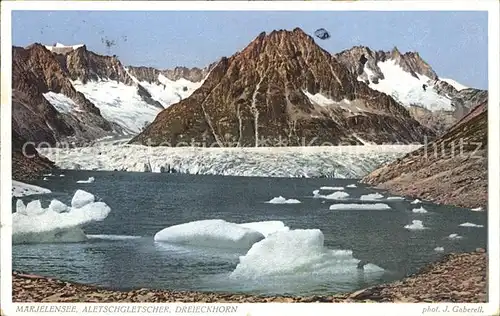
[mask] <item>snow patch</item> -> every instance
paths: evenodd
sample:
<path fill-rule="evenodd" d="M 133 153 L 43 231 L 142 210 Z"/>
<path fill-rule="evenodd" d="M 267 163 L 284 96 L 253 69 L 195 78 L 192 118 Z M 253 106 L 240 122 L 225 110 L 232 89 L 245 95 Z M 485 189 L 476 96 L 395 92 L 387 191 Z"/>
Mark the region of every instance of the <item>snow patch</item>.
<path fill-rule="evenodd" d="M 80 111 L 78 105 L 71 99 L 65 95 L 61 93 L 56 93 L 51 91 L 49 92 L 43 94 L 43 95 L 48 102 L 59 112 L 62 113 L 69 113 L 75 111 Z"/>
<path fill-rule="evenodd" d="M 439 78 L 440 80 L 445 82 L 449 84 L 454 87 L 457 91 L 460 91 L 466 89 L 470 88 L 466 86 L 461 84 L 456 81 L 452 79 L 446 78 Z"/>

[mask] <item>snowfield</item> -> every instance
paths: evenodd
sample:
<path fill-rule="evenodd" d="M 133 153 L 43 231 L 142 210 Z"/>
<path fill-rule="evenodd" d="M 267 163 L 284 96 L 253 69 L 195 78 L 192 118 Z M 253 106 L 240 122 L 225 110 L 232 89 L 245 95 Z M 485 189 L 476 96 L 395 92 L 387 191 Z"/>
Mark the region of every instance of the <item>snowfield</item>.
<path fill-rule="evenodd" d="M 379 80 L 377 84 L 373 83 L 371 78 L 375 75 L 365 64 L 364 70 L 370 81 L 369 87 L 373 89 L 387 94 L 391 96 L 397 101 L 406 106 L 419 106 L 427 109 L 431 111 L 436 111 L 440 110 L 453 112 L 454 108 L 451 104 L 451 97 L 443 96 L 437 93 L 433 88 L 433 80 L 426 76 L 418 74 L 418 79 L 402 69 L 394 60 L 389 59 L 383 62 L 378 62 L 377 65 L 384 75 L 384 79 Z M 452 80 L 446 79 L 445 81 L 460 90 L 466 87 Z M 424 84 L 427 85 L 426 92 L 423 88 Z M 360 77 L 358 80 L 362 80 Z"/>
<path fill-rule="evenodd" d="M 180 173 L 239 176 L 284 177 L 316 177 L 361 178 L 381 165 L 394 160 L 420 147 L 420 145 L 337 146 L 333 147 L 273 147 L 219 148 L 185 147 L 151 147 L 139 145 L 134 145 L 101 143 L 93 147 L 39 149 L 40 153 L 53 161 L 62 169 L 99 170 L 111 171 L 115 170 L 165 172 L 171 168 Z"/>

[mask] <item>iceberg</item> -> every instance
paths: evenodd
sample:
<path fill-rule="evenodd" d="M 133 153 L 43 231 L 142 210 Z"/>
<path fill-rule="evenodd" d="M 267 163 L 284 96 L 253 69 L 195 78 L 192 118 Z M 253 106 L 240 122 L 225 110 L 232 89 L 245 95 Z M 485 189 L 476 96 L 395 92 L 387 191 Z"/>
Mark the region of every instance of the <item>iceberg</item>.
<path fill-rule="evenodd" d="M 476 208 L 472 208 L 471 211 L 479 212 L 484 211 L 482 207 L 478 207 Z"/>
<path fill-rule="evenodd" d="M 379 193 L 371 193 L 373 194 L 362 195 L 360 198 L 360 200 L 367 201 L 371 201 L 379 199 L 382 199 L 384 196 Z"/>
<path fill-rule="evenodd" d="M 403 227 L 410 230 L 423 230 L 427 228 L 423 225 L 422 221 L 418 220 L 414 220 L 413 219 L 412 224 L 406 225 Z"/>
<path fill-rule="evenodd" d="M 219 219 L 205 220 L 195 221 L 168 227 L 156 233 L 153 239 L 157 242 L 163 242 L 175 244 L 179 244 L 217 248 L 238 248 L 249 249 L 254 243 L 263 239 L 264 235 L 256 230 L 232 223 Z"/>
<path fill-rule="evenodd" d="M 104 202 L 94 202 L 94 199 L 87 199 L 82 200 L 78 199 L 80 203 L 75 204 L 69 207 L 57 200 L 53 200 L 47 209 L 43 209 L 39 200 L 30 202 L 26 207 L 20 199 L 16 203 L 16 211 L 12 215 L 12 241 L 14 244 L 27 243 L 44 243 L 67 242 L 80 242 L 88 239 L 83 230 L 82 227 L 90 223 L 104 220 L 109 214 L 111 210 Z M 81 196 L 84 194 L 76 192 L 75 196 Z M 90 193 L 85 192 L 87 197 Z"/>
<path fill-rule="evenodd" d="M 287 199 L 281 196 L 277 197 L 276 197 L 265 203 L 276 204 L 298 204 L 302 203 L 298 200 L 296 199 Z"/>
<path fill-rule="evenodd" d="M 331 205 L 329 209 L 332 210 L 391 210 L 391 208 L 389 205 L 381 203 L 369 204 L 362 204 L 352 203 L 350 204 L 335 204 Z"/>
<path fill-rule="evenodd" d="M 428 212 L 425 208 L 421 207 L 420 208 L 416 208 L 411 211 L 414 213 L 428 213 Z"/>
<path fill-rule="evenodd" d="M 448 237 L 448 239 L 454 240 L 461 239 L 462 239 L 462 236 L 457 235 L 459 234 L 454 233 L 452 235 L 451 233 Z"/>
<path fill-rule="evenodd" d="M 442 247 L 438 247 L 434 248 L 434 251 L 439 252 L 443 252 L 444 250 L 444 248 Z"/>
<path fill-rule="evenodd" d="M 465 227 L 476 227 L 481 228 L 479 227 L 484 227 L 483 225 L 471 223 L 469 222 L 465 222 L 467 223 L 463 223 L 458 226 Z"/>
<path fill-rule="evenodd" d="M 263 221 L 259 222 L 254 222 L 238 224 L 242 227 L 252 229 L 259 232 L 266 237 L 274 233 L 281 231 L 289 231 L 289 227 L 285 226 L 284 222 L 278 221 Z"/>
<path fill-rule="evenodd" d="M 95 179 L 94 177 L 90 177 L 86 180 L 78 180 L 77 183 L 92 183 L 96 180 Z"/>
<path fill-rule="evenodd" d="M 230 279 L 257 279 L 271 277 L 294 276 L 300 274 L 304 274 L 308 276 L 317 275 L 323 275 L 327 277 L 345 275 L 355 275 L 358 271 L 357 266 L 360 261 L 354 258 L 351 250 L 332 250 L 324 247 L 324 234 L 318 229 L 295 229 L 297 230 L 280 231 L 270 235 L 264 239 L 254 244 L 247 253 L 239 258 L 239 263 L 230 275 Z M 372 264 L 367 264 L 364 268 L 364 273 L 377 272 L 383 272 L 384 270 L 377 266 Z"/>
<path fill-rule="evenodd" d="M 349 188 L 357 188 L 357 185 L 355 184 L 350 184 L 345 187 Z"/>
<path fill-rule="evenodd" d="M 391 196 L 386 198 L 388 199 L 386 200 L 402 200 L 406 199 L 404 197 L 396 196 Z"/>
<path fill-rule="evenodd" d="M 327 186 L 323 186 L 319 188 L 321 189 L 319 190 L 323 190 L 338 191 L 344 190 L 344 187 L 335 187 Z"/>

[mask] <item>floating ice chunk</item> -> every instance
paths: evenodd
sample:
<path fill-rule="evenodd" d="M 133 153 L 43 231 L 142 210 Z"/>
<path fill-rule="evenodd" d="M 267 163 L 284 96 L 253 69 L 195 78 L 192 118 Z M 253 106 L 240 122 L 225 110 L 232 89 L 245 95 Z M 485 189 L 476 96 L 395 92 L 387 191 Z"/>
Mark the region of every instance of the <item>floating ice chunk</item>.
<path fill-rule="evenodd" d="M 54 199 L 50 202 L 49 209 L 53 210 L 54 212 L 61 213 L 65 212 L 69 210 L 68 206 L 58 200 Z"/>
<path fill-rule="evenodd" d="M 343 199 L 349 197 L 349 194 L 345 192 L 340 191 L 336 191 L 338 192 L 335 192 L 325 196 L 322 196 L 322 198 L 332 200 L 336 200 Z"/>
<path fill-rule="evenodd" d="M 65 177 L 65 175 L 63 174 L 58 175 L 61 177 Z"/>
<path fill-rule="evenodd" d="M 74 195 L 71 202 L 71 206 L 74 208 L 80 208 L 86 205 L 95 201 L 95 196 L 92 194 L 82 190 L 77 190 Z"/>
<path fill-rule="evenodd" d="M 442 247 L 438 247 L 434 248 L 434 251 L 439 252 L 443 252 L 444 250 L 444 248 Z"/>
<path fill-rule="evenodd" d="M 427 228 L 423 225 L 422 221 L 418 220 L 414 220 L 413 219 L 412 224 L 406 225 L 403 227 L 410 230 L 422 230 Z"/>
<path fill-rule="evenodd" d="M 32 216 L 42 214 L 44 211 L 44 209 L 42 208 L 40 200 L 36 200 L 28 203 L 25 210 L 27 216 Z"/>
<path fill-rule="evenodd" d="M 45 175 L 43 176 L 50 177 L 54 175 L 51 173 L 47 174 L 43 174 Z"/>
<path fill-rule="evenodd" d="M 383 198 L 384 196 L 378 193 L 371 193 L 373 194 L 362 195 L 360 198 L 360 200 L 366 200 L 370 201 L 371 200 L 375 200 Z"/>
<path fill-rule="evenodd" d="M 27 215 L 26 208 L 26 207 L 22 200 L 18 199 L 16 202 L 16 212 L 20 214 Z"/>
<path fill-rule="evenodd" d="M 394 196 L 389 196 L 391 197 L 387 197 L 387 200 L 404 200 L 404 197 Z"/>
<path fill-rule="evenodd" d="M 265 236 L 266 237 L 273 233 L 280 231 L 288 231 L 289 229 L 283 222 L 279 221 L 264 221 L 260 222 L 254 222 L 238 224 L 242 227 L 252 229 L 259 232 Z"/>
<path fill-rule="evenodd" d="M 413 209 L 412 212 L 415 213 L 428 213 L 428 212 L 425 208 L 421 207 L 419 208 Z"/>
<path fill-rule="evenodd" d="M 451 233 L 448 237 L 448 238 L 453 240 L 460 239 L 463 237 L 458 235 L 459 234 L 453 233 L 452 235 Z"/>
<path fill-rule="evenodd" d="M 49 178 L 45 177 L 44 176 L 43 181 L 48 181 L 48 179 Z"/>
<path fill-rule="evenodd" d="M 297 204 L 302 203 L 298 200 L 294 199 L 287 199 L 281 196 L 277 197 L 275 197 L 266 203 L 275 204 Z"/>
<path fill-rule="evenodd" d="M 357 188 L 357 185 L 355 184 L 350 184 L 345 187 L 349 188 Z"/>
<path fill-rule="evenodd" d="M 121 235 L 87 235 L 85 236 L 89 239 L 93 239 L 112 240 L 126 240 L 137 239 L 141 238 L 141 236 L 137 236 Z"/>
<path fill-rule="evenodd" d="M 319 198 L 323 195 L 319 194 L 320 190 L 315 190 L 313 191 L 313 195 L 315 198 Z"/>
<path fill-rule="evenodd" d="M 418 199 L 415 199 L 415 200 L 410 203 L 413 204 L 417 204 L 422 203 L 422 201 Z"/>
<path fill-rule="evenodd" d="M 484 211 L 482 207 L 478 207 L 476 208 L 472 208 L 471 211 L 480 212 L 480 211 Z"/>
<path fill-rule="evenodd" d="M 86 180 L 78 180 L 77 183 L 92 183 L 96 180 L 95 179 L 94 177 L 90 177 Z"/>
<path fill-rule="evenodd" d="M 339 191 L 344 190 L 344 187 L 335 187 L 327 186 L 323 186 L 319 188 L 321 189 L 319 190 L 324 190 Z"/>
<path fill-rule="evenodd" d="M 46 194 L 51 193 L 51 190 L 37 186 L 13 180 L 12 181 L 12 195 L 15 197 L 20 197 L 38 194 Z"/>
<path fill-rule="evenodd" d="M 218 219 L 206 220 L 196 221 L 168 227 L 156 233 L 154 237 L 155 241 L 177 244 L 183 244 L 219 248 L 240 248 L 249 249 L 254 243 L 263 239 L 264 235 L 256 230 L 244 227 L 235 223 L 231 223 Z"/>
<path fill-rule="evenodd" d="M 381 203 L 369 204 L 363 204 L 354 203 L 350 204 L 334 204 L 330 206 L 330 210 L 390 210 L 391 208 L 389 205 Z"/>
<path fill-rule="evenodd" d="M 240 261 L 234 271 L 230 274 L 230 278 L 235 279 L 255 279 L 264 278 L 272 276 L 294 276 L 298 274 L 316 275 L 325 275 L 329 277 L 333 275 L 344 275 L 349 274 L 356 275 L 357 271 L 357 265 L 359 261 L 352 256 L 352 251 L 348 250 L 331 250 L 324 247 L 324 236 L 320 230 L 316 229 L 309 229 L 307 230 L 293 230 L 277 232 L 254 244 L 247 253 L 246 255 L 240 257 Z M 382 272 L 384 270 L 372 264 L 365 265 L 365 272 Z"/>
<path fill-rule="evenodd" d="M 12 221 L 13 225 L 12 236 L 12 241 L 14 244 L 23 243 L 42 243 L 65 242 L 76 242 L 85 241 L 87 238 L 82 229 L 82 227 L 92 222 L 101 221 L 107 217 L 111 209 L 104 202 L 96 202 L 87 204 L 80 208 L 71 208 L 66 212 L 59 213 L 55 211 L 50 207 L 46 209 L 42 209 L 40 201 L 33 201 L 27 205 L 24 215 L 22 204 L 18 202 L 16 212 L 12 214 Z M 56 209 L 61 208 L 59 204 Z"/>
<path fill-rule="evenodd" d="M 458 226 L 465 227 L 485 227 L 482 225 L 476 224 L 468 222 L 464 223 L 463 223 Z"/>

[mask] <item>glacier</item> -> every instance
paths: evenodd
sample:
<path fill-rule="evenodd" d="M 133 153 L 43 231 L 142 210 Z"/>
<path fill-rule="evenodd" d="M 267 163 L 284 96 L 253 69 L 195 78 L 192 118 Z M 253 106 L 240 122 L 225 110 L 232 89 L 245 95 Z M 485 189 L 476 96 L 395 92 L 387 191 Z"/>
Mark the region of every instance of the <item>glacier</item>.
<path fill-rule="evenodd" d="M 33 243 L 44 243 L 81 242 L 87 239 L 82 227 L 93 222 L 98 222 L 104 220 L 109 214 L 111 210 L 104 202 L 95 202 L 95 197 L 90 193 L 78 189 L 73 198 L 71 207 L 66 206 L 65 204 L 57 200 L 53 200 L 48 208 L 42 208 L 40 200 L 31 201 L 26 207 L 21 199 L 16 201 L 16 211 L 12 215 L 12 240 L 13 244 Z"/>
<path fill-rule="evenodd" d="M 384 164 L 399 158 L 412 151 L 418 149 L 422 145 L 400 145 L 297 147 L 232 147 L 218 148 L 196 147 L 155 147 L 125 144 L 117 142 L 103 142 L 88 147 L 66 148 L 39 148 L 40 153 L 55 162 L 57 166 L 63 169 L 114 171 L 165 172 L 172 169 L 180 173 L 214 175 L 269 177 L 305 177 L 360 178 Z"/>

